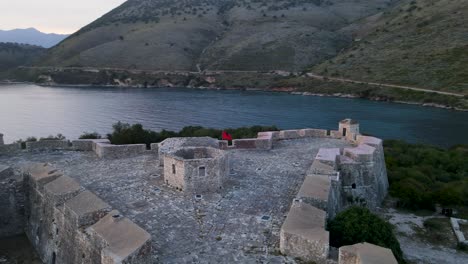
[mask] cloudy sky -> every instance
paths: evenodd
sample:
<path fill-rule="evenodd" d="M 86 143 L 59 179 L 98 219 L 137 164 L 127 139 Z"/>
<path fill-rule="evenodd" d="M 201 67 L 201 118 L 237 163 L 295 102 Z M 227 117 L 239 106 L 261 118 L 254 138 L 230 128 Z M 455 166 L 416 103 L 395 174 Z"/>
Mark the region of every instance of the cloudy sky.
<path fill-rule="evenodd" d="M 124 2 L 126 0 L 0 0 L 0 29 L 5 30 L 20 28 L 25 28 L 34 27 L 41 31 L 49 33 L 72 33 L 83 27 Z"/>

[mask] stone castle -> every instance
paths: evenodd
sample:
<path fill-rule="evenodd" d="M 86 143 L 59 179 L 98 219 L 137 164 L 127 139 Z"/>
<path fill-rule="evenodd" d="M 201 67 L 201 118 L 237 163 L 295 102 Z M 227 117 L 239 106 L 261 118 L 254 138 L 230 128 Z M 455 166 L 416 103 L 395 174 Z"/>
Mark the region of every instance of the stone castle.
<path fill-rule="evenodd" d="M 253 259 L 264 258 L 264 253 L 244 249 L 236 245 L 250 233 L 263 241 L 268 253 L 276 247 L 285 257 L 267 253 L 267 258 L 276 259 L 289 257 L 319 263 L 397 263 L 390 250 L 366 243 L 339 248 L 338 258 L 332 256 L 326 222 L 351 205 L 365 206 L 373 210 L 380 206 L 387 193 L 388 185 L 382 142 L 379 138 L 361 135 L 357 121 L 346 119 L 339 123 L 338 130 L 309 129 L 260 132 L 257 138 L 233 140 L 232 144 L 211 138 L 171 138 L 147 148 L 145 144 L 129 145 L 112 145 L 107 139 L 91 140 L 49 140 L 27 143 L 24 150 L 20 144 L 5 145 L 0 133 L 0 165 L 0 192 L 0 224 L 0 238 L 25 233 L 44 263 L 151 263 L 162 262 L 181 263 L 190 262 L 187 258 L 164 251 L 164 245 L 171 245 L 173 241 L 159 240 L 166 235 L 157 225 L 169 226 L 166 232 L 178 232 L 182 228 L 170 227 L 173 220 L 163 218 L 166 213 L 181 218 L 181 209 L 195 206 L 194 211 L 199 215 L 200 208 L 213 214 L 204 213 L 193 225 L 192 230 L 204 225 L 205 220 L 212 226 L 234 226 L 228 230 L 220 228 L 215 240 L 199 241 L 200 234 L 180 234 L 211 247 L 215 241 L 232 248 L 223 260 L 214 259 L 225 255 L 200 257 L 206 252 L 200 251 L 196 256 L 202 262 L 249 262 Z M 142 187 L 129 187 L 128 195 L 105 191 L 96 187 L 95 180 L 101 178 L 115 189 L 120 189 L 117 179 L 127 179 L 134 176 L 136 182 L 149 189 L 150 197 Z M 218 219 L 223 215 L 238 215 L 240 210 L 244 212 L 239 220 L 258 223 L 239 226 L 227 219 Z M 71 164 L 70 160 L 85 160 L 96 165 L 84 168 L 82 162 Z M 143 197 L 133 207 L 127 207 L 125 199 L 133 201 Z M 264 227 L 271 229 L 271 234 L 267 237 L 258 230 Z M 100 175 L 93 181 L 93 177 L 83 177 L 79 172 Z M 277 182 L 270 191 L 262 186 L 270 184 L 268 180 Z M 142 215 L 152 210 L 158 214 L 153 218 Z M 108 166 L 120 166 L 130 171 L 121 172 Z M 166 197 L 168 202 L 177 201 L 175 205 L 161 202 Z M 190 251 L 191 244 L 179 251 Z M 255 216 L 259 212 L 267 212 L 271 214 Z M 160 201 L 153 201 L 151 196 L 160 197 Z M 56 158 L 58 152 L 64 158 Z M 239 232 L 245 234 L 236 239 Z M 36 163 L 43 158 L 45 163 Z M 139 207 L 147 209 L 138 212 Z M 200 205 L 189 203 L 205 203 Z M 211 235 L 203 233 L 203 237 Z M 152 220 L 160 219 L 159 223 Z"/>

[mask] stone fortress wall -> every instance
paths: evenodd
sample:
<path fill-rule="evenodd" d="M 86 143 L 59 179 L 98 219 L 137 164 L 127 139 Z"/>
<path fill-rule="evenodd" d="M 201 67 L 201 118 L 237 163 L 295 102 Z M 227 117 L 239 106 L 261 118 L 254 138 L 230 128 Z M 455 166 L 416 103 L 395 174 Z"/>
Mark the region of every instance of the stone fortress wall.
<path fill-rule="evenodd" d="M 196 189 L 203 185 L 203 179 L 199 177 L 200 167 L 213 168 L 219 170 L 218 175 L 207 190 L 212 191 L 222 186 L 222 179 L 228 171 L 228 156 L 224 153 L 234 149 L 261 150 L 266 151 L 272 149 L 278 141 L 306 138 L 330 138 L 344 140 L 352 143 L 353 147 L 345 148 L 324 148 L 320 149 L 310 168 L 307 170 L 304 181 L 292 204 L 291 208 L 280 231 L 280 249 L 283 254 L 318 263 L 326 263 L 329 255 L 329 235 L 325 228 L 327 220 L 334 218 L 336 214 L 350 206 L 357 204 L 374 209 L 379 206 L 387 194 L 388 182 L 385 164 L 382 139 L 360 135 L 358 123 L 348 118 L 339 123 L 339 130 L 308 129 L 276 131 L 259 133 L 257 138 L 233 140 L 232 145 L 225 141 L 209 138 L 171 138 L 159 143 L 151 144 L 151 149 L 147 150 L 145 144 L 127 145 L 113 145 L 106 139 L 90 140 L 26 142 L 26 151 L 54 150 L 61 149 L 80 151 L 94 151 L 99 158 L 111 159 L 128 157 L 147 153 L 159 155 L 160 165 L 171 164 L 163 167 L 164 174 L 174 174 L 172 170 L 183 173 L 172 179 L 171 185 L 182 190 L 190 190 L 189 185 Z M 99 239 L 88 242 L 83 242 L 88 235 L 94 233 L 92 226 L 98 223 L 87 222 L 82 226 L 75 223 L 70 227 L 65 219 L 71 214 L 64 203 L 60 203 L 62 195 L 76 196 L 69 193 L 49 196 L 45 192 L 49 189 L 33 182 L 31 186 L 39 186 L 26 191 L 42 199 L 43 212 L 54 225 L 60 225 L 59 229 L 70 230 L 79 229 L 78 240 L 72 240 L 73 246 L 77 245 L 85 249 L 84 258 L 97 257 L 97 253 L 82 245 L 92 243 L 96 244 Z M 27 225 L 26 230 L 33 244 L 39 247 L 41 257 L 45 256 L 58 258 L 62 256 L 53 251 L 54 245 L 71 246 L 59 238 L 53 238 L 53 229 L 45 226 L 31 232 L 32 228 Z M 218 162 L 200 164 L 198 159 L 185 159 L 174 152 L 198 149 L 215 149 L 218 154 L 212 157 Z M 0 155 L 21 150 L 21 146 L 17 144 L 4 145 L 0 143 Z M 355 251 L 359 257 L 354 258 L 357 262 L 345 262 L 340 260 L 340 263 L 364 263 L 360 259 L 366 259 L 366 247 L 358 247 Z M 34 242 L 47 234 L 51 242 L 44 248 L 40 249 L 40 243 Z M 107 210 L 107 215 L 100 220 L 111 224 L 117 213 Z M 34 212 L 26 207 L 25 211 L 40 215 L 42 212 Z M 389 263 L 397 263 L 392 254 Z M 101 256 L 111 257 L 112 254 L 102 253 Z M 139 252 L 149 250 L 145 245 Z M 188 181 L 188 177 L 193 177 L 197 181 Z M 10 204 L 10 211 L 17 210 Z M 32 200 L 29 195 L 26 204 Z M 54 208 L 45 209 L 48 204 Z M 17 228 L 22 224 L 16 222 Z M 9 185 L 10 190 L 15 188 Z M 104 248 L 103 243 L 99 248 Z"/>
<path fill-rule="evenodd" d="M 92 193 L 80 186 L 76 181 L 45 164 L 35 164 L 16 172 L 10 168 L 0 166 L 0 209 L 2 213 L 0 217 L 0 238 L 26 233 L 27 236 L 41 259 L 45 263 L 104 263 L 108 264 L 127 263 L 151 263 L 151 236 L 144 230 L 139 227 Z"/>

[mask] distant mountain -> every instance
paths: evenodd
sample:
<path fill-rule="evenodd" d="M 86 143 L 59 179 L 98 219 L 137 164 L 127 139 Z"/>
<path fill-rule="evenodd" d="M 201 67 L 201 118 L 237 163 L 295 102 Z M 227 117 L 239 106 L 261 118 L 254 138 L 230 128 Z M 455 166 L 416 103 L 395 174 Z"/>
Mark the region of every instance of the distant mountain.
<path fill-rule="evenodd" d="M 45 53 L 46 49 L 42 47 L 25 44 L 9 43 L 0 43 L 0 72 L 5 71 L 20 66 L 26 66 L 31 64 L 35 60 L 39 58 Z"/>
<path fill-rule="evenodd" d="M 26 44 L 40 46 L 47 48 L 54 46 L 70 35 L 54 34 L 49 34 L 41 32 L 34 28 L 29 28 L 27 29 L 1 30 L 0 31 L 0 42 L 6 42 Z"/>

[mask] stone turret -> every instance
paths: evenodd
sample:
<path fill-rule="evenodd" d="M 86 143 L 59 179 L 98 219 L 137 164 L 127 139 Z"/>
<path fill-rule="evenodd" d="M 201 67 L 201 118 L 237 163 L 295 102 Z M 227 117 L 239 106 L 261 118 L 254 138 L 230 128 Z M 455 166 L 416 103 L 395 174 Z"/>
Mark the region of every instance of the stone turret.
<path fill-rule="evenodd" d="M 4 136 L 1 132 L 0 135 L 0 145 L 4 145 L 4 143 L 3 136 Z"/>
<path fill-rule="evenodd" d="M 349 139 L 354 139 L 354 135 L 355 136 L 359 134 L 359 124 L 356 120 L 348 119 L 350 118 L 340 121 L 339 126 L 339 131 L 342 137 Z"/>

